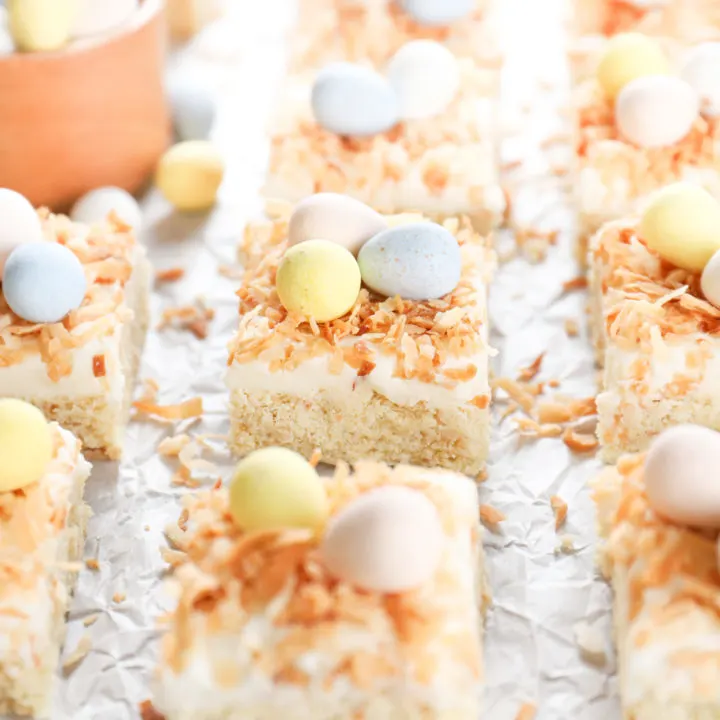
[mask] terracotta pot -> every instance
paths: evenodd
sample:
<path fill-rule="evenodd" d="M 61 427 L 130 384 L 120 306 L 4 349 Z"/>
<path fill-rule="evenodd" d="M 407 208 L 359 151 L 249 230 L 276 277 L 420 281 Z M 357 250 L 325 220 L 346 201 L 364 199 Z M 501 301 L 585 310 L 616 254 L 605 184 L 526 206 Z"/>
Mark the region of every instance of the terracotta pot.
<path fill-rule="evenodd" d="M 56 210 L 65 210 L 85 192 L 103 185 L 114 185 L 135 193 L 146 182 L 171 138 L 171 127 L 163 80 L 165 47 L 161 0 L 145 0 L 133 21 L 125 28 L 110 36 L 76 43 L 61 51 L 48 53 L 17 53 L 0 58 L 0 185 L 23 193 L 35 206 L 46 205 Z"/>

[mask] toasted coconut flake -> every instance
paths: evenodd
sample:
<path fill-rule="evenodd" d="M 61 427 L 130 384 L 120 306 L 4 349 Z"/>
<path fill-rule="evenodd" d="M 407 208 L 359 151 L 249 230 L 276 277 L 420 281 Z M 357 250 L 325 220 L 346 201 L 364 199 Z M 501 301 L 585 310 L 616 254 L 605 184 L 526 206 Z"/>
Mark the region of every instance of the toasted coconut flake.
<path fill-rule="evenodd" d="M 139 704 L 139 713 L 142 720 L 166 720 L 164 715 L 160 713 L 155 709 L 150 700 L 145 700 Z"/>
<path fill-rule="evenodd" d="M 98 558 L 89 558 L 85 560 L 85 564 L 88 569 L 92 571 L 100 571 L 100 566 Z"/>
<path fill-rule="evenodd" d="M 566 333 L 568 337 L 575 337 L 579 335 L 579 324 L 575 319 L 569 318 L 564 321 L 564 328 Z"/>
<path fill-rule="evenodd" d="M 568 509 L 567 503 L 563 499 L 556 495 L 550 497 L 550 504 L 555 517 L 555 526 L 556 532 L 565 522 L 567 517 Z"/>
<path fill-rule="evenodd" d="M 94 613 L 84 618 L 83 623 L 84 627 L 89 627 L 95 624 L 100 617 L 100 613 Z"/>
<path fill-rule="evenodd" d="M 322 456 L 322 452 L 320 448 L 315 448 L 312 453 L 311 457 L 309 459 L 309 463 L 312 467 L 316 467 L 321 461 Z"/>
<path fill-rule="evenodd" d="M 537 708 L 536 704 L 529 702 L 525 702 L 520 708 L 516 716 L 516 720 L 533 720 L 535 717 L 537 712 Z"/>
<path fill-rule="evenodd" d="M 184 268 L 178 267 L 174 267 L 161 270 L 156 271 L 155 279 L 159 283 L 177 282 L 185 276 L 185 272 Z"/>
<path fill-rule="evenodd" d="M 106 371 L 105 354 L 99 354 L 94 356 L 93 357 L 92 365 L 93 369 L 93 375 L 96 377 L 106 377 Z"/>
<path fill-rule="evenodd" d="M 167 457 L 177 457 L 180 453 L 192 440 L 190 436 L 186 434 L 180 434 L 163 439 L 157 449 L 159 455 Z"/>
<path fill-rule="evenodd" d="M 215 311 L 205 306 L 204 302 L 199 300 L 193 305 L 187 305 L 167 308 L 163 311 L 161 321 L 158 327 L 158 331 L 168 327 L 177 329 L 188 330 L 194 334 L 198 339 L 204 339 L 208 336 L 210 322 L 215 318 Z"/>
<path fill-rule="evenodd" d="M 113 602 L 117 603 L 118 604 L 123 602 L 126 598 L 127 597 L 125 593 L 117 591 L 113 594 L 112 598 Z"/>
<path fill-rule="evenodd" d="M 510 378 L 497 378 L 492 383 L 492 387 L 504 390 L 524 411 L 529 414 L 533 408 L 534 402 L 532 394 L 518 382 Z"/>
<path fill-rule="evenodd" d="M 530 365 L 521 370 L 517 379 L 523 382 L 527 382 L 535 378 L 540 371 L 542 366 L 542 362 L 545 356 L 545 352 L 541 352 Z"/>
<path fill-rule="evenodd" d="M 563 440 L 568 447 L 574 452 L 581 453 L 585 453 L 595 451 L 598 446 L 598 438 L 594 435 L 582 434 L 571 428 L 567 428 L 563 436 Z"/>
<path fill-rule="evenodd" d="M 75 649 L 65 656 L 62 664 L 62 668 L 65 675 L 69 674 L 82 662 L 92 649 L 92 640 L 89 634 L 85 634 L 81 636 Z"/>
<path fill-rule="evenodd" d="M 583 621 L 575 624 L 573 628 L 575 639 L 584 660 L 598 667 L 602 667 L 606 664 L 607 658 L 607 654 L 603 635 L 599 628 Z"/>
<path fill-rule="evenodd" d="M 201 397 L 195 397 L 187 400 L 180 403 L 168 405 L 160 405 L 149 401 L 141 400 L 134 401 L 133 406 L 139 415 L 145 415 L 171 421 L 185 420 L 192 418 L 201 417 L 203 413 L 203 403 Z"/>
<path fill-rule="evenodd" d="M 493 531 L 497 530 L 498 525 L 506 519 L 506 517 L 503 513 L 492 506 L 487 504 L 482 504 L 479 509 L 480 519 L 484 525 Z"/>
<path fill-rule="evenodd" d="M 588 283 L 587 276 L 581 275 L 564 282 L 562 286 L 563 292 L 566 293 L 578 290 L 585 289 Z"/>

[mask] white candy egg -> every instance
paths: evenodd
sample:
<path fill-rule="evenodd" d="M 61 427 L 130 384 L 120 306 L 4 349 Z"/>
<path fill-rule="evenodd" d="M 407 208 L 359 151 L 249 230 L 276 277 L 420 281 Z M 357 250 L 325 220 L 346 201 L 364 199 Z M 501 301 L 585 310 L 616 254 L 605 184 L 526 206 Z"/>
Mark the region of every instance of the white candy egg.
<path fill-rule="evenodd" d="M 647 496 L 651 505 L 657 512 L 673 521 L 691 526 L 720 528 L 720 484 L 717 478 L 717 469 L 720 465 L 720 434 L 707 428 L 694 425 L 680 425 L 668 429 L 655 439 L 645 459 L 645 480 Z"/>
<path fill-rule="evenodd" d="M 617 98 L 615 108 L 615 118 L 621 134 L 629 141 L 641 147 L 649 148 L 670 146 L 682 140 L 690 131 L 698 115 L 699 105 L 697 94 L 687 82 L 677 77 L 656 75 L 640 77 L 627 84 L 621 91 Z"/>
<path fill-rule="evenodd" d="M 700 45 L 691 50 L 687 56 L 681 70 L 681 76 L 697 93 L 700 98 L 702 113 L 711 117 L 720 116 L 720 42 L 708 42 Z"/>
<path fill-rule="evenodd" d="M 322 559 L 329 571 L 338 578 L 367 591 L 386 593 L 406 592 L 421 586 L 433 577 L 441 558 L 444 535 L 437 510 L 430 500 L 419 491 L 399 486 L 385 486 L 364 494 L 352 502 L 330 521 L 320 548 Z"/>
<path fill-rule="evenodd" d="M 129 19 L 139 6 L 138 0 L 79 0 L 76 18 L 71 33 L 74 38 L 85 37 L 105 33 L 117 28 Z"/>
<path fill-rule="evenodd" d="M 111 212 L 115 212 L 120 219 L 135 230 L 135 232 L 139 232 L 142 226 L 142 213 L 137 201 L 126 191 L 116 187 L 103 187 L 91 191 L 78 200 L 71 212 L 71 217 L 73 221 L 91 225 L 105 221 Z"/>
<path fill-rule="evenodd" d="M 442 297 L 455 289 L 461 276 L 462 261 L 460 249 L 456 238 L 444 227 L 431 222 L 417 222 L 390 228 L 378 234 L 366 242 L 359 252 L 358 261 L 363 281 L 372 290 L 388 297 L 399 296 L 406 299 L 425 300 Z"/>
<path fill-rule="evenodd" d="M 293 245 L 312 239 L 323 239 L 338 243 L 356 255 L 366 241 L 388 227 L 385 219 L 373 209 L 361 202 L 348 196 L 332 193 L 319 193 L 303 199 L 296 207 L 290 219 L 288 229 L 289 244 Z"/>
<path fill-rule="evenodd" d="M 0 273 L 1 273 L 8 256 L 14 248 L 24 243 L 41 241 L 43 237 L 42 225 L 37 213 L 29 201 L 22 195 L 12 190 L 0 188 Z"/>
<path fill-rule="evenodd" d="M 180 139 L 184 141 L 197 140 L 207 140 L 213 128 L 217 112 L 217 102 L 215 94 L 206 81 L 202 76 L 187 70 L 181 70 L 171 76 L 169 84 L 169 93 L 175 129 Z"/>
<path fill-rule="evenodd" d="M 403 119 L 420 119 L 440 115 L 446 110 L 456 95 L 460 85 L 460 72 L 456 58 L 447 48 L 432 40 L 416 40 L 407 43 L 396 52 L 387 65 L 386 76 L 397 94 L 400 106 L 400 114 Z"/>
<path fill-rule="evenodd" d="M 429 26 L 441 26 L 456 22 L 468 16 L 474 10 L 475 0 L 401 0 L 402 5 L 407 13 L 418 23 Z"/>
<path fill-rule="evenodd" d="M 720 309 L 720 249 L 711 258 L 703 269 L 701 277 L 701 289 L 706 299 Z"/>

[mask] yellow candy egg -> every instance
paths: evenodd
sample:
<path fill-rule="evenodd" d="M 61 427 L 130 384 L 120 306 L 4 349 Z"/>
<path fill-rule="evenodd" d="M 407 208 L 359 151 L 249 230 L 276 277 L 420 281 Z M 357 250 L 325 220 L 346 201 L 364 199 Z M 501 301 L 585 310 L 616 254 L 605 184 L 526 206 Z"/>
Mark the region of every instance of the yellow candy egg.
<path fill-rule="evenodd" d="M 361 276 L 359 267 L 355 258 L 346 248 L 328 240 L 309 240 L 289 248 L 285 253 L 278 268 L 276 279 L 276 286 L 281 302 L 290 311 L 310 317 L 319 322 L 325 322 L 341 317 L 351 309 L 356 301 L 361 284 Z"/>
<path fill-rule="evenodd" d="M 667 261 L 677 266 L 691 271 L 700 272 L 720 246 L 720 203 L 704 189 L 693 184 L 681 182 L 670 185 L 654 193 L 646 207 L 638 228 L 640 235 L 651 249 Z"/>
<path fill-rule="evenodd" d="M 7 6 L 9 17 L 10 31 L 17 47 L 24 51 L 51 51 L 60 49 L 66 45 L 69 39 L 72 25 L 75 19 L 77 8 L 77 0 L 9 0 Z"/>
<path fill-rule="evenodd" d="M 278 447 L 269 447 L 251 453 L 238 463 L 229 487 L 230 512 L 238 526 L 247 531 L 277 528 L 299 528 L 318 529 L 324 524 L 328 514 L 327 498 L 324 486 L 315 469 L 300 455 L 290 450 Z"/>
<path fill-rule="evenodd" d="M 50 428 L 41 411 L 28 403 L 20 400 L 6 398 L 0 400 L 0 492 L 7 492 L 23 488 L 41 479 L 53 455 L 53 443 Z"/>
<path fill-rule="evenodd" d="M 177 144 L 168 150 L 160 161 L 156 174 L 156 184 L 166 199 L 182 212 L 199 212 L 209 210 L 215 204 L 218 191 L 223 179 L 225 168 L 223 159 L 215 147 L 208 141 L 190 141 Z"/>
<path fill-rule="evenodd" d="M 663 75 L 669 73 L 669 63 L 660 45 L 654 40 L 640 33 L 624 33 L 615 36 L 608 41 L 597 68 L 597 80 L 608 98 L 614 99 L 626 84 L 639 77 L 654 75 Z"/>

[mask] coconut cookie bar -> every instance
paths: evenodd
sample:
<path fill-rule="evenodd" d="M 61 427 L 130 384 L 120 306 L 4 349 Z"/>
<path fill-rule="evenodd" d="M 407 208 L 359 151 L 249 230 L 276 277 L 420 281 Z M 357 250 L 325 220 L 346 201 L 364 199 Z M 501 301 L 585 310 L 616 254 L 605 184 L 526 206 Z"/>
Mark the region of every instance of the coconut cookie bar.
<path fill-rule="evenodd" d="M 656 193 L 641 219 L 615 221 L 604 226 L 591 241 L 589 278 L 594 338 L 599 360 L 604 365 L 603 388 L 597 399 L 599 420 L 598 431 L 605 460 L 613 460 L 623 453 L 645 450 L 652 438 L 668 426 L 689 422 L 720 429 L 720 412 L 716 379 L 720 370 L 720 256 L 713 255 L 720 247 L 720 203 L 698 186 L 680 183 Z"/>
<path fill-rule="evenodd" d="M 387 0 L 300 0 L 298 26 L 291 40 L 291 65 L 296 69 L 315 69 L 329 62 L 341 60 L 354 61 L 367 60 L 377 65 L 384 63 L 405 44 L 414 40 L 432 40 L 443 44 L 458 56 L 469 57 L 496 77 L 500 63 L 490 13 L 490 0 L 411 0 L 407 3 Z"/>
<path fill-rule="evenodd" d="M 715 470 L 720 459 L 720 436 L 713 431 L 695 426 L 681 426 L 664 432 L 645 455 L 629 455 L 613 467 L 607 468 L 594 483 L 600 534 L 604 542 L 601 551 L 602 567 L 614 588 L 614 620 L 623 715 L 628 720 L 693 720 L 720 716 L 720 577 L 718 565 L 717 531 L 720 526 L 720 509 Z"/>
<path fill-rule="evenodd" d="M 240 455 L 269 444 L 288 446 L 308 456 L 319 447 L 325 462 L 355 461 L 364 457 L 390 462 L 445 467 L 472 474 L 481 470 L 487 455 L 489 438 L 488 327 L 486 308 L 486 287 L 494 265 L 494 255 L 487 242 L 474 232 L 467 220 L 449 220 L 440 226 L 414 214 L 386 218 L 350 198 L 322 193 L 301 202 L 291 219 L 276 218 L 273 233 L 277 243 L 268 245 L 262 258 L 252 262 L 240 290 L 240 326 L 230 345 L 228 383 L 231 407 L 231 447 Z"/>
<path fill-rule="evenodd" d="M 593 77 L 584 81 L 574 91 L 577 166 L 576 198 L 579 214 L 579 253 L 583 258 L 588 238 L 606 221 L 632 215 L 640 211 L 653 191 L 675 181 L 686 180 L 703 186 L 720 198 L 720 177 L 717 171 L 720 153 L 720 45 L 712 43 L 697 46 L 689 54 L 670 60 L 656 40 L 640 35 L 623 35 L 608 42 Z"/>
<path fill-rule="evenodd" d="M 457 59 L 444 47 L 431 41 L 414 41 L 403 46 L 388 64 L 385 77 L 365 66 L 339 62 L 326 67 L 315 77 L 296 77 L 290 80 L 273 127 L 271 150 L 265 196 L 296 202 L 315 192 L 338 192 L 350 195 L 387 214 L 415 210 L 437 219 L 462 214 L 468 215 L 481 233 L 500 223 L 507 205 L 499 181 L 495 142 L 494 91 L 488 87 L 484 74 L 470 59 Z"/>
<path fill-rule="evenodd" d="M 49 716 L 54 679 L 65 631 L 65 618 L 77 571 L 70 565 L 82 556 L 86 523 L 91 511 L 83 502 L 83 490 L 91 468 L 81 455 L 79 443 L 72 434 L 53 423 L 47 423 L 40 411 L 23 401 L 3 399 L 0 403 L 0 451 L 3 461 L 0 470 L 0 714 Z"/>
<path fill-rule="evenodd" d="M 68 218 L 42 211 L 38 215 L 27 211 L 20 222 L 28 233 L 0 239 L 0 248 L 16 243 L 19 236 L 26 239 L 11 251 L 4 266 L 2 290 L 0 294 L 0 396 L 18 397 L 31 402 L 80 438 L 88 455 L 119 459 L 135 379 L 148 321 L 149 269 L 145 254 L 129 227 L 111 215 L 107 222 L 89 227 L 71 222 Z M 0 206 L 30 207 L 26 201 L 9 191 L 0 191 Z"/>
<path fill-rule="evenodd" d="M 167 720 L 294 720 L 362 717 L 366 720 L 444 718 L 475 720 L 479 717 L 482 662 L 483 559 L 474 482 L 454 473 L 401 466 L 392 470 L 383 464 L 359 463 L 351 475 L 345 465 L 338 467 L 333 478 L 320 479 L 304 459 L 287 450 L 269 448 L 253 453 L 240 463 L 229 487 L 188 496 L 182 519 L 186 559 L 174 573 L 180 597 L 163 644 L 154 704 Z"/>

